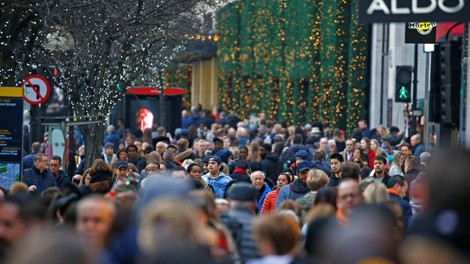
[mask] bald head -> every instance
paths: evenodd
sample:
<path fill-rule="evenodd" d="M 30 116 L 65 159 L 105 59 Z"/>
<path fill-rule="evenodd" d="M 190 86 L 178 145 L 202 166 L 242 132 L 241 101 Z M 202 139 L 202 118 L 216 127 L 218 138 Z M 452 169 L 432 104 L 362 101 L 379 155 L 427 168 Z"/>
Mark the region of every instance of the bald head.
<path fill-rule="evenodd" d="M 350 179 L 345 179 L 339 184 L 338 189 L 337 204 L 337 208 L 343 210 L 344 214 L 349 215 L 353 209 L 363 202 L 364 200 L 357 181 Z"/>

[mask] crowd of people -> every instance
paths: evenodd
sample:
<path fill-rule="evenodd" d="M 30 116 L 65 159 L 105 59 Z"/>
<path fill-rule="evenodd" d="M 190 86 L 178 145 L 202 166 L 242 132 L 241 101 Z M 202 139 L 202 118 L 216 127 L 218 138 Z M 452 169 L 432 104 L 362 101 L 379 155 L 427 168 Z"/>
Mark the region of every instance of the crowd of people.
<path fill-rule="evenodd" d="M 322 121 L 300 126 L 289 126 L 268 120 L 261 114 L 255 121 L 243 122 L 233 115 L 212 117 L 206 112 L 183 111 L 183 126 L 170 134 L 164 127 L 133 131 L 111 125 L 107 126 L 102 155 L 88 169 L 83 159 L 86 150 L 82 145 L 77 152 L 77 165 L 71 176 L 64 172 L 62 158 L 45 153 L 42 143 L 31 143 L 31 153 L 23 158 L 23 178 L 8 189 L 0 188 L 0 262 L 9 263 L 101 263 L 411 263 L 466 263 L 470 261 L 470 209 L 470 182 L 466 175 L 470 153 L 462 150 L 425 149 L 419 133 L 407 137 L 398 128 L 381 125 L 371 130 L 364 119 L 348 137 L 342 129 L 328 129 Z"/>

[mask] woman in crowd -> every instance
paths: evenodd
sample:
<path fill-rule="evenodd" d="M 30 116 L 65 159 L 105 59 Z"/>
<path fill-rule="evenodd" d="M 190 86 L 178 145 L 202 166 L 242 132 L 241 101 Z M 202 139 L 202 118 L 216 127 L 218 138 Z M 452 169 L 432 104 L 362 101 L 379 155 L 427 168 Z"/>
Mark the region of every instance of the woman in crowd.
<path fill-rule="evenodd" d="M 276 204 L 276 200 L 280 189 L 291 182 L 291 178 L 288 174 L 284 172 L 279 175 L 277 180 L 275 189 L 268 193 L 265 198 L 261 211 L 261 214 L 266 214 L 273 213 L 275 212 Z"/>

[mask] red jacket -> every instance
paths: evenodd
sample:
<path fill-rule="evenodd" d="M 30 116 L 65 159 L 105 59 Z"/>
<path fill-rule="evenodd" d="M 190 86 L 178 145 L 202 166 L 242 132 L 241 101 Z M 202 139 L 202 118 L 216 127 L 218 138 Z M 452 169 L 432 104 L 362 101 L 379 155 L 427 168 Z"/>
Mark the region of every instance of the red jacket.
<path fill-rule="evenodd" d="M 279 191 L 278 189 L 272 191 L 267 194 L 263 203 L 261 214 L 267 214 L 274 213 L 276 209 L 276 202 Z"/>

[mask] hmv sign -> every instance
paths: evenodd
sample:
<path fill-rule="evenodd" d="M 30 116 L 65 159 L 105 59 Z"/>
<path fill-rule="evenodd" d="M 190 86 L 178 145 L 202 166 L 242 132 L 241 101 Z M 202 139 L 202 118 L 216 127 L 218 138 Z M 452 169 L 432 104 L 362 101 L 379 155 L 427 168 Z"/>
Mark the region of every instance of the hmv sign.
<path fill-rule="evenodd" d="M 470 21 L 470 0 L 359 0 L 359 18 L 362 23 L 400 22 L 419 21 L 426 21 L 447 22 L 451 21 L 460 22 L 466 22 Z"/>

